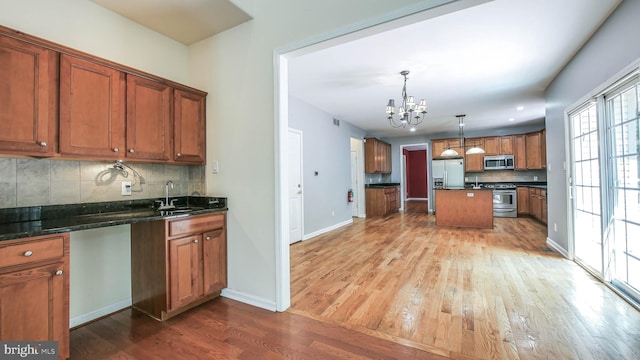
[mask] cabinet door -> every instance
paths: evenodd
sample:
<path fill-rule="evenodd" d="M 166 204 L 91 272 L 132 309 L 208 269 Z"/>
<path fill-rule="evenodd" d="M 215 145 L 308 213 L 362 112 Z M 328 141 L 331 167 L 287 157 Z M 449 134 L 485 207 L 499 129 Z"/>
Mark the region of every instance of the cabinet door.
<path fill-rule="evenodd" d="M 472 172 L 479 172 L 484 171 L 484 154 L 465 154 L 465 171 Z M 484 138 L 470 138 L 465 140 L 466 148 L 476 147 L 485 148 L 484 143 Z"/>
<path fill-rule="evenodd" d="M 203 295 L 203 289 L 201 276 L 202 246 L 201 247 L 202 235 L 196 235 L 168 241 L 169 253 L 169 267 L 170 299 L 169 310 L 172 311 L 190 303 Z"/>
<path fill-rule="evenodd" d="M 125 119 L 125 83 L 124 74 L 114 69 L 87 61 L 62 54 L 61 58 L 60 77 L 60 154 L 99 158 L 123 158 L 120 152 L 124 151 Z"/>
<path fill-rule="evenodd" d="M 180 162 L 201 164 L 205 164 L 205 103 L 206 97 L 198 94 L 176 89 L 174 93 L 174 160 Z"/>
<path fill-rule="evenodd" d="M 127 86 L 126 90 L 127 96 L 127 109 L 126 130 L 127 158 L 138 159 L 161 160 L 166 161 L 170 159 L 171 133 L 171 88 L 163 84 L 131 75 L 127 75 Z"/>
<path fill-rule="evenodd" d="M 207 232 L 203 234 L 203 273 L 204 295 L 208 295 L 221 290 L 227 286 L 227 266 L 226 233 L 224 229 L 218 229 L 216 230 Z"/>
<path fill-rule="evenodd" d="M 381 172 L 385 174 L 388 174 L 392 172 L 391 161 L 392 161 L 391 156 L 391 145 L 383 142 L 379 142 L 378 145 L 382 150 L 382 156 L 380 159 L 381 163 L 380 168 L 381 168 Z"/>
<path fill-rule="evenodd" d="M 58 341 L 61 352 L 66 353 L 65 344 L 68 344 L 68 314 L 65 310 L 65 271 L 64 262 L 60 262 L 3 274 L 0 275 L 0 339 L 7 341 L 27 340 L 36 341 Z"/>
<path fill-rule="evenodd" d="M 526 134 L 525 138 L 526 158 L 526 164 L 527 169 L 542 169 L 541 143 L 541 133 L 539 132 L 534 133 Z"/>
<path fill-rule="evenodd" d="M 432 140 L 431 144 L 432 152 L 432 159 L 437 159 L 441 158 L 441 153 L 448 148 L 445 140 Z"/>
<path fill-rule="evenodd" d="M 485 151 L 485 155 L 496 155 L 500 154 L 500 137 L 486 137 L 484 140 L 485 145 L 484 149 Z"/>
<path fill-rule="evenodd" d="M 513 155 L 514 153 L 513 136 L 504 136 L 500 138 L 500 154 L 507 155 Z"/>
<path fill-rule="evenodd" d="M 517 170 L 526 170 L 527 163 L 526 156 L 525 135 L 514 135 L 514 156 L 515 160 L 514 169 Z"/>
<path fill-rule="evenodd" d="M 517 213 L 520 214 L 529 214 L 529 189 L 525 187 L 518 187 L 517 190 Z"/>
<path fill-rule="evenodd" d="M 56 76 L 56 56 L 54 52 L 17 40 L 6 37 L 0 37 L 0 152 L 37 156 L 50 156 L 55 152 L 56 100 L 55 82 Z"/>

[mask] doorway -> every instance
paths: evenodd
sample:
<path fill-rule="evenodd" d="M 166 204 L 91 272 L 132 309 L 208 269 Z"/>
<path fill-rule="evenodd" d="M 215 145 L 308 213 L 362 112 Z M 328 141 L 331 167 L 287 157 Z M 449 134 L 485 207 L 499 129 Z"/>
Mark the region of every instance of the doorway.
<path fill-rule="evenodd" d="M 428 164 L 429 155 L 428 144 L 422 144 L 400 145 L 400 162 L 402 166 L 401 177 L 401 195 L 402 203 L 401 207 L 404 208 L 405 201 L 429 201 L 429 187 Z"/>
<path fill-rule="evenodd" d="M 364 218 L 366 215 L 364 181 L 364 151 L 363 149 L 364 143 L 362 139 L 354 138 L 350 138 L 351 160 L 351 189 L 353 193 L 351 205 L 352 207 L 352 217 L 359 217 Z"/>

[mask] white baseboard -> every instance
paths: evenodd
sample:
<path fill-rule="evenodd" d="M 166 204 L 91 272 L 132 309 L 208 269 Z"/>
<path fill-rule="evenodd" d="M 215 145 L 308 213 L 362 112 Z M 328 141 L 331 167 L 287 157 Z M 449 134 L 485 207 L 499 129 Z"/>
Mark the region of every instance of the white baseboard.
<path fill-rule="evenodd" d="M 328 227 L 303 236 L 302 240 L 307 240 L 325 233 L 336 229 L 353 223 L 353 219 L 352 218 L 348 220 Z"/>
<path fill-rule="evenodd" d="M 126 308 L 132 305 L 132 299 L 128 298 L 102 308 L 94 310 L 88 313 L 77 316 L 70 319 L 70 324 L 69 324 L 71 328 L 81 325 L 88 322 L 113 313 Z"/>
<path fill-rule="evenodd" d="M 547 238 L 546 244 L 553 249 L 558 252 L 566 258 L 569 259 L 569 256 L 568 251 L 563 248 L 550 238 Z"/>
<path fill-rule="evenodd" d="M 276 312 L 276 305 L 274 301 L 271 301 L 248 294 L 247 294 L 226 288 L 221 291 L 221 296 L 244 303 L 250 305 L 271 311 Z"/>

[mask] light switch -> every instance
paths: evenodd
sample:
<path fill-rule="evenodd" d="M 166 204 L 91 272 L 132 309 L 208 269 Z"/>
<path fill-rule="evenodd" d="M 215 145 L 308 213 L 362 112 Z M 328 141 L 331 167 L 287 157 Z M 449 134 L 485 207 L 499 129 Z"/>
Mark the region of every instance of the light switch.
<path fill-rule="evenodd" d="M 124 181 L 122 182 L 121 195 L 126 196 L 131 196 L 132 194 L 132 186 L 130 181 Z"/>
<path fill-rule="evenodd" d="M 213 160 L 211 164 L 211 172 L 215 174 L 217 174 L 219 171 L 219 167 L 218 160 Z"/>

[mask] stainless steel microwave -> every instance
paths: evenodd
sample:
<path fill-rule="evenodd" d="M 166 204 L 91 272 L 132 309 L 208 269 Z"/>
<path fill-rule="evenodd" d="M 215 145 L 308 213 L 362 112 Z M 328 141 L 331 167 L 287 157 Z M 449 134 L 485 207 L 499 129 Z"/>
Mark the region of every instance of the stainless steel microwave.
<path fill-rule="evenodd" d="M 484 156 L 484 170 L 499 170 L 514 169 L 514 155 L 498 155 L 496 156 Z"/>

